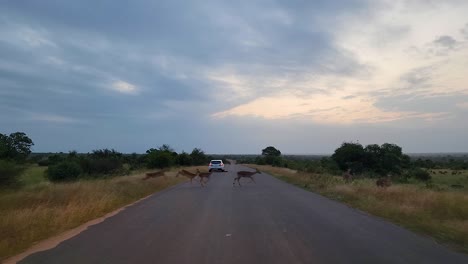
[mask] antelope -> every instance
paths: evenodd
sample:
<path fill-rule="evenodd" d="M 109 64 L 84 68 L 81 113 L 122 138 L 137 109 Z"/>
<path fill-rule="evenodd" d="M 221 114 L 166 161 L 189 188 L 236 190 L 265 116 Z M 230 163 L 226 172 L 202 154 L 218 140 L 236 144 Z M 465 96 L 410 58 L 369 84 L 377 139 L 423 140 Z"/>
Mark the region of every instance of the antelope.
<path fill-rule="evenodd" d="M 200 172 L 199 168 L 198 170 L 197 168 L 197 174 L 200 178 L 200 183 L 203 187 L 204 186 L 203 183 L 203 178 L 205 178 L 208 180 L 205 182 L 206 184 L 209 180 L 212 173 L 213 172 Z"/>
<path fill-rule="evenodd" d="M 176 177 L 178 177 L 180 175 L 184 176 L 190 179 L 191 185 L 192 183 L 193 177 L 194 179 L 197 175 L 196 173 L 192 173 L 186 170 L 181 170 L 177 173 Z"/>
<path fill-rule="evenodd" d="M 376 185 L 383 188 L 391 186 L 391 184 L 392 184 L 390 175 L 385 176 L 387 177 L 383 177 L 379 179 L 376 181 Z"/>
<path fill-rule="evenodd" d="M 237 172 L 237 177 L 235 177 L 233 182 L 233 186 L 235 186 L 236 179 L 240 187 L 241 186 L 240 182 L 240 178 L 250 178 L 252 182 L 256 183 L 255 182 L 253 178 L 253 175 L 259 173 L 257 174 L 261 174 L 261 173 L 258 169 L 254 169 L 257 171 L 253 172 L 245 171 L 241 171 Z"/>
<path fill-rule="evenodd" d="M 351 169 L 348 169 L 342 176 L 346 183 L 348 183 L 352 181 L 353 179 L 353 177 L 351 173 Z"/>
<path fill-rule="evenodd" d="M 154 178 L 161 177 L 161 176 L 166 177 L 165 172 L 167 171 L 163 170 L 160 170 L 162 171 L 154 172 L 150 172 L 146 173 L 146 176 L 141 180 L 146 180 L 150 178 Z"/>

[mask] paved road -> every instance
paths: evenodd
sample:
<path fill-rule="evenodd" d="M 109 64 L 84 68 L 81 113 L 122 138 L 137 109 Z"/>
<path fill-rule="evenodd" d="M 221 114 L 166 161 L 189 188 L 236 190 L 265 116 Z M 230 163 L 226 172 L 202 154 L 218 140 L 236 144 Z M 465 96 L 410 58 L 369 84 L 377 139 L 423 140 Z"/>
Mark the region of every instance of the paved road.
<path fill-rule="evenodd" d="M 256 175 L 256 185 L 243 178 L 245 186 L 232 188 L 232 180 L 236 171 L 247 168 L 236 165 L 229 165 L 227 173 L 214 173 L 207 187 L 202 188 L 198 185 L 182 184 L 151 197 L 92 227 L 75 237 L 63 242 L 54 249 L 34 254 L 24 259 L 21 263 L 204 263 L 346 263 L 468 263 L 468 256 L 452 252 L 428 239 L 414 234 L 394 225 L 320 196 L 282 182 L 266 174 Z"/>

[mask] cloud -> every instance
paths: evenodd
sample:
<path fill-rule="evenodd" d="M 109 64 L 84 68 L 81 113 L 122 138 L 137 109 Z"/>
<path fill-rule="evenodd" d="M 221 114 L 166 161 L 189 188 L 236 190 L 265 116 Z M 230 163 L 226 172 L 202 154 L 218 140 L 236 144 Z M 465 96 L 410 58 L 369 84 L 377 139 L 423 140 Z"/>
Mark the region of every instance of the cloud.
<path fill-rule="evenodd" d="M 468 108 L 468 102 L 464 102 L 462 103 L 457 103 L 456 106 L 461 109 L 467 110 Z"/>
<path fill-rule="evenodd" d="M 460 31 L 465 38 L 466 39 L 468 39 L 468 22 Z"/>
<path fill-rule="evenodd" d="M 450 36 L 440 36 L 440 37 L 435 40 L 434 39 L 434 44 L 439 45 L 448 49 L 453 49 L 456 45 L 459 42 L 452 37 Z"/>
<path fill-rule="evenodd" d="M 444 117 L 448 113 L 434 113 L 399 111 L 385 111 L 375 107 L 374 102 L 371 98 L 355 97 L 340 97 L 336 95 L 325 95 L 306 97 L 298 97 L 284 94 L 274 97 L 263 97 L 242 105 L 233 108 L 226 111 L 217 113 L 212 116 L 215 118 L 225 118 L 229 116 L 247 116 L 260 117 L 273 120 L 278 119 L 289 119 L 291 118 L 308 119 L 316 123 L 329 124 L 346 125 L 356 123 L 380 123 L 412 118 L 418 118 L 426 120 Z"/>
<path fill-rule="evenodd" d="M 119 80 L 120 81 L 116 81 L 111 84 L 111 88 L 116 91 L 120 93 L 127 94 L 137 95 L 140 91 L 136 86 L 127 82 Z"/>
<path fill-rule="evenodd" d="M 34 121 L 41 121 L 51 123 L 77 123 L 82 122 L 82 121 L 69 117 L 64 116 L 55 114 L 47 114 L 31 113 L 28 118 Z"/>

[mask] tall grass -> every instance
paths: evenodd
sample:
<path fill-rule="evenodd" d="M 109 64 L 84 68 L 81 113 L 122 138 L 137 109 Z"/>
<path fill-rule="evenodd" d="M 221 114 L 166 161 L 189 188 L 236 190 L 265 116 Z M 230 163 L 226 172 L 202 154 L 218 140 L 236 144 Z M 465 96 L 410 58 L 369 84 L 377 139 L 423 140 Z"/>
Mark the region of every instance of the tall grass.
<path fill-rule="evenodd" d="M 277 168 L 269 166 L 248 165 L 269 173 L 281 179 L 306 189 L 317 192 L 328 197 L 345 203 L 351 206 L 384 218 L 417 232 L 433 237 L 438 241 L 452 246 L 461 251 L 468 253 L 468 193 L 447 189 L 436 191 L 427 188 L 423 185 L 405 184 L 394 184 L 390 187 L 385 189 L 380 188 L 375 185 L 375 180 L 365 179 L 359 179 L 347 185 L 340 177 L 330 175 L 303 173 L 281 168 Z"/>
<path fill-rule="evenodd" d="M 34 185 L 38 184 L 47 180 L 45 176 L 45 172 L 47 168 L 48 167 L 42 167 L 35 165 L 26 168 L 19 178 L 21 185 L 26 186 Z"/>
<path fill-rule="evenodd" d="M 135 175 L 118 177 L 109 179 L 82 181 L 72 183 L 54 184 L 46 182 L 16 190 L 4 191 L 0 192 L 0 260 L 24 250 L 36 242 L 61 233 L 93 219 L 97 218 L 148 195 L 183 181 L 182 177 L 176 178 L 172 175 L 166 179 L 162 178 L 151 179 L 143 181 L 143 173 Z"/>

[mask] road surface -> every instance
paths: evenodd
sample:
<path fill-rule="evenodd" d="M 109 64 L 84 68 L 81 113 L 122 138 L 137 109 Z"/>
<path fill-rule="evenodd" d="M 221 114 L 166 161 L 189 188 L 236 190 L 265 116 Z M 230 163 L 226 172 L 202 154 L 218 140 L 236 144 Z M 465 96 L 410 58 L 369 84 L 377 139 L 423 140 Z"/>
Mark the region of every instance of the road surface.
<path fill-rule="evenodd" d="M 285 183 L 266 174 L 255 175 L 256 183 L 248 183 L 249 179 L 242 179 L 243 187 L 233 187 L 232 182 L 237 170 L 250 170 L 239 165 L 227 165 L 225 173 L 214 173 L 205 189 L 196 184 L 185 183 L 157 194 L 130 207 L 49 250 L 32 254 L 19 263 L 189 263 L 240 263 L 244 264 L 277 263 L 433 263 L 468 263 L 468 256 L 453 252 L 429 239 L 415 234 L 381 219 L 364 213 L 318 195 Z"/>

